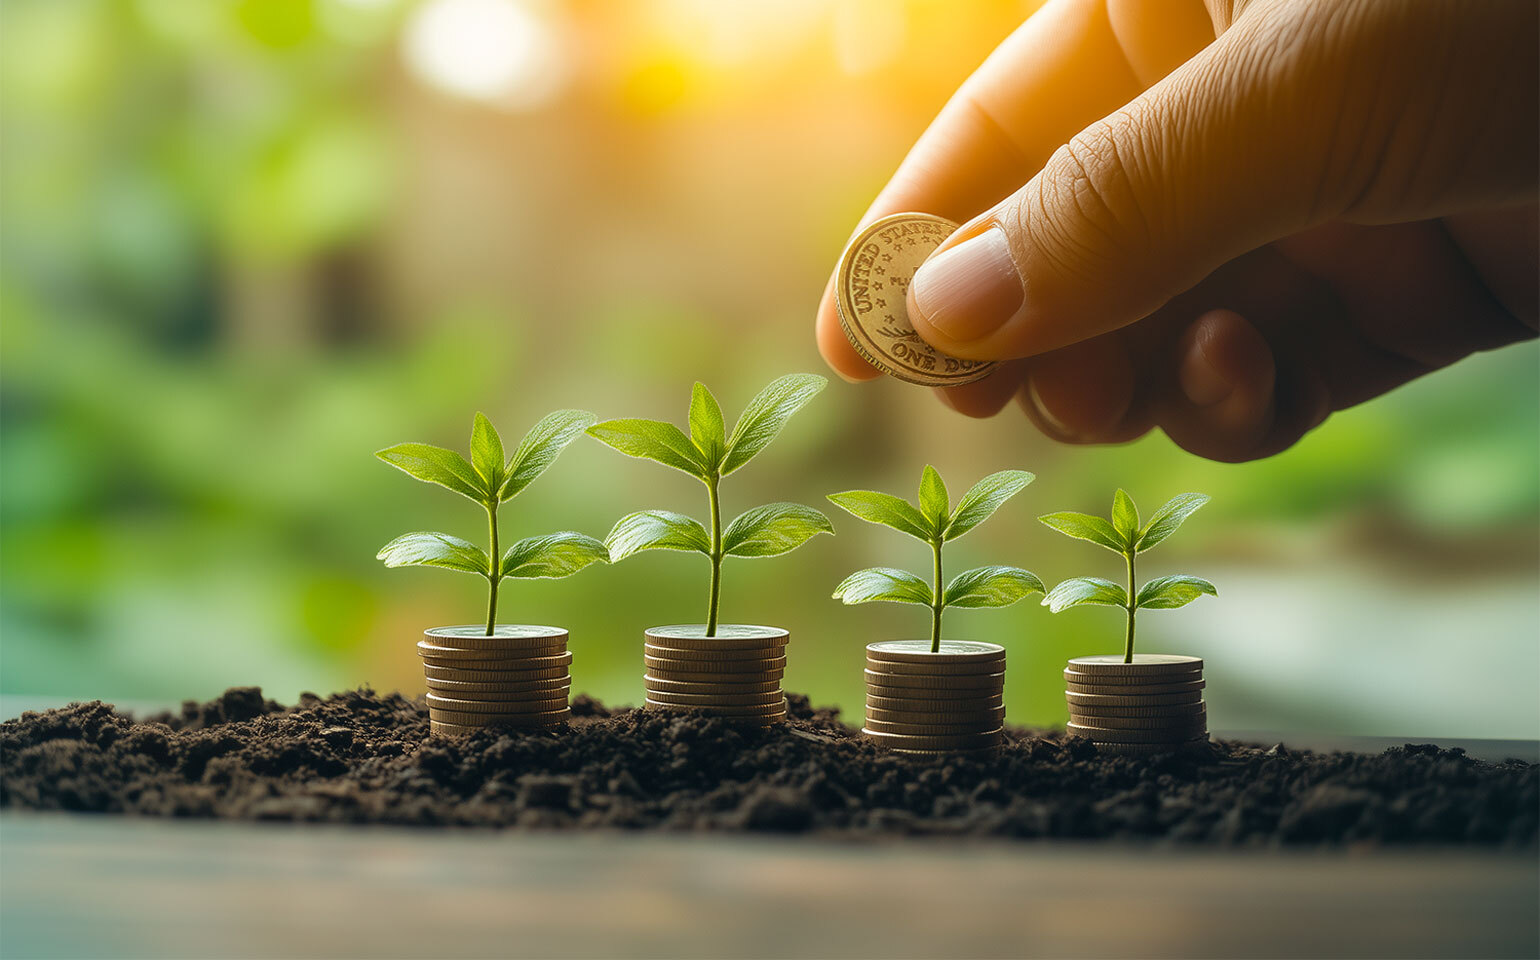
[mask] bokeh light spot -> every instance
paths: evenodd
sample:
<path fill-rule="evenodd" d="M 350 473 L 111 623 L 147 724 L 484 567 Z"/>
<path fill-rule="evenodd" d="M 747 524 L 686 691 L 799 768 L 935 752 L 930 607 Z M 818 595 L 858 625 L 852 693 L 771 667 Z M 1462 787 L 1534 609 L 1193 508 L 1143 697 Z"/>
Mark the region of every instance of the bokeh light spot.
<path fill-rule="evenodd" d="M 412 71 L 430 85 L 456 95 L 515 110 L 532 110 L 553 100 L 565 85 L 567 72 L 560 39 L 550 22 L 516 0 L 431 0 L 418 10 L 406 29 L 405 56 Z"/>

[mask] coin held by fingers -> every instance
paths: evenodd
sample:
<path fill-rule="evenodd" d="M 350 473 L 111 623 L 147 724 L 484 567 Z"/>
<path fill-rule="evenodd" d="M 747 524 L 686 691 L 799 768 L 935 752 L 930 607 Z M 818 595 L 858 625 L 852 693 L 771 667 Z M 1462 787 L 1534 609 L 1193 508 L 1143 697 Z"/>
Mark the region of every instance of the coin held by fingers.
<path fill-rule="evenodd" d="M 995 371 L 998 362 L 960 359 L 940 352 L 918 336 L 907 315 L 906 294 L 916 271 L 935 249 L 958 228 L 957 224 L 940 217 L 921 213 L 898 213 L 876 220 L 854 238 L 842 254 L 836 274 L 836 305 L 841 328 L 857 352 L 872 366 L 902 381 L 927 386 L 954 386 L 980 380 Z"/>

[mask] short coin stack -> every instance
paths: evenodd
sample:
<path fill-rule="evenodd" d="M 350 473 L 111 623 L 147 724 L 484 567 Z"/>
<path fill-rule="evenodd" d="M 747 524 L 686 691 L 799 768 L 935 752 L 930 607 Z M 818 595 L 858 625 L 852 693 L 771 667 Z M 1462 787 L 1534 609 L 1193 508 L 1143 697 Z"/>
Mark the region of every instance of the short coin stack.
<path fill-rule="evenodd" d="M 779 628 L 748 625 L 721 625 L 714 636 L 707 637 L 703 625 L 678 625 L 647 629 L 644 649 L 646 706 L 667 709 L 696 708 L 746 724 L 766 726 L 784 722 L 788 710 L 781 685 L 787 660 L 788 632 Z"/>
<path fill-rule="evenodd" d="M 1064 673 L 1070 719 L 1068 733 L 1093 740 L 1102 751 L 1130 755 L 1150 755 L 1175 751 L 1207 742 L 1207 732 L 1202 659 L 1189 656 L 1138 654 L 1127 664 L 1122 656 L 1099 656 L 1070 659 Z"/>
<path fill-rule="evenodd" d="M 929 641 L 884 641 L 867 645 L 865 737 L 884 746 L 910 753 L 956 753 L 993 750 L 1002 741 L 1004 716 L 1003 693 L 1005 650 L 999 645 L 969 641 L 943 641 L 934 654 Z"/>
<path fill-rule="evenodd" d="M 535 729 L 550 727 L 570 720 L 569 700 L 572 654 L 566 650 L 568 632 L 557 627 L 500 625 L 490 637 L 482 626 L 462 626 L 431 629 L 417 646 L 425 668 L 431 734 L 441 736 L 463 734 L 487 726 Z"/>

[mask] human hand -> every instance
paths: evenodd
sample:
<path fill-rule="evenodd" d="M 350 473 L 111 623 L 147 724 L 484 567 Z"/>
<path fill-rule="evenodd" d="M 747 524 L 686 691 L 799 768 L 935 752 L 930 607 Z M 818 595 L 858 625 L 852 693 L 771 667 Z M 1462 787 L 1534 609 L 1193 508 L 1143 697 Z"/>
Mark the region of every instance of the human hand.
<path fill-rule="evenodd" d="M 916 144 L 858 226 L 899 211 L 930 212 L 964 224 L 917 273 L 909 292 L 910 319 L 924 340 L 957 357 L 1006 361 L 989 378 L 938 392 L 947 404 L 970 416 L 992 416 L 1015 397 L 1037 428 L 1058 440 L 1085 443 L 1126 442 L 1159 425 L 1181 447 L 1210 459 L 1236 461 L 1268 456 L 1293 444 L 1328 416 L 1470 354 L 1535 336 L 1537 321 L 1537 166 L 1537 32 L 1540 20 L 1533 0 L 1469 3 L 1381 0 L 1049 0 L 968 79 Z M 852 381 L 877 377 L 845 339 L 827 289 L 816 322 L 819 347 L 831 367 Z"/>

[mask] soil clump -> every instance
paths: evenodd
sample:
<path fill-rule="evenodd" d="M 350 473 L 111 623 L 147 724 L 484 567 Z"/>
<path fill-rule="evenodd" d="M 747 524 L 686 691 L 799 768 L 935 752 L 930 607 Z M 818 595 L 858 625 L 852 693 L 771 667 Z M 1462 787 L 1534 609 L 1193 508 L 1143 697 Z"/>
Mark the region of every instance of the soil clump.
<path fill-rule="evenodd" d="M 767 729 L 744 728 L 698 713 L 608 708 L 585 695 L 573 699 L 571 725 L 550 732 L 482 730 L 460 739 L 429 739 L 425 699 L 361 690 L 321 698 L 307 693 L 291 708 L 263 698 L 259 688 L 234 688 L 207 704 L 187 702 L 181 712 L 136 720 L 97 700 L 0 723 L 0 808 L 233 819 L 513 827 L 757 831 L 846 835 L 984 835 L 1023 838 L 1102 838 L 1221 845 L 1468 844 L 1532 849 L 1540 816 L 1540 767 L 1522 762 L 1484 763 L 1455 750 L 1410 744 L 1375 755 L 1311 752 L 1222 741 L 1197 754 L 1149 758 L 1109 756 L 1084 739 L 1008 727 L 999 756 L 926 759 L 895 755 L 867 743 L 832 710 L 811 708 L 806 697 L 791 694 L 788 723 Z"/>

